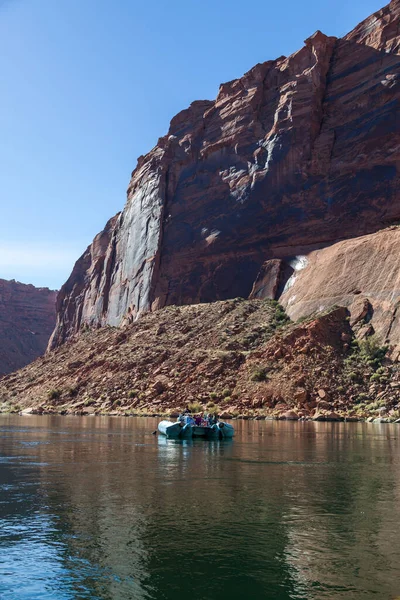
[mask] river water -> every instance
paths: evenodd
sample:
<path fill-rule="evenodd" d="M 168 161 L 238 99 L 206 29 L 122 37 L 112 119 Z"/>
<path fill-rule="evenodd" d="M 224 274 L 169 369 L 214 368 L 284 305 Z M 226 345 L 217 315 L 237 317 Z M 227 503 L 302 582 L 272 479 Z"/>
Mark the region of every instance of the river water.
<path fill-rule="evenodd" d="M 400 597 L 400 426 L 381 424 L 301 423 L 247 421 L 235 423 L 237 434 L 233 442 L 174 442 L 152 434 L 158 420 L 141 418 L 1 416 L 0 425 L 0 600 L 146 600 L 327 599 L 395 599 Z"/>

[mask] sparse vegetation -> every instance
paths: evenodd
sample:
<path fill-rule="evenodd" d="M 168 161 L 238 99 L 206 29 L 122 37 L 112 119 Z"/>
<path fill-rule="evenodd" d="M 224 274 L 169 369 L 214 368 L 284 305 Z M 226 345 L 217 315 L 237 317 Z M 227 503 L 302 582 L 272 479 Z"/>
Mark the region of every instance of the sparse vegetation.
<path fill-rule="evenodd" d="M 278 303 L 276 303 L 275 307 L 275 311 L 273 316 L 272 325 L 275 329 L 281 328 L 290 322 L 290 320 L 285 311 L 283 307 Z"/>
<path fill-rule="evenodd" d="M 385 403 L 384 400 L 380 399 L 379 400 L 375 400 L 375 401 L 365 405 L 365 410 L 368 412 L 376 412 L 380 409 L 384 407 Z"/>
<path fill-rule="evenodd" d="M 368 360 L 376 360 L 382 362 L 388 350 L 388 346 L 381 346 L 375 335 L 367 337 L 366 338 L 358 342 L 359 349 L 361 356 L 366 358 Z"/>
<path fill-rule="evenodd" d="M 68 396 L 72 398 L 77 396 L 79 392 L 79 386 L 71 386 L 66 389 Z"/>
<path fill-rule="evenodd" d="M 267 380 L 268 378 L 268 373 L 266 368 L 264 367 L 256 367 L 253 371 L 251 375 L 251 380 L 255 382 L 262 382 Z"/>
<path fill-rule="evenodd" d="M 188 404 L 188 406 L 189 410 L 193 413 L 197 413 L 202 411 L 203 410 L 203 406 L 201 403 L 197 402 L 192 402 Z"/>
<path fill-rule="evenodd" d="M 0 403 L 0 414 L 15 413 L 20 412 L 21 408 L 18 404 L 14 404 L 8 401 Z"/>
<path fill-rule="evenodd" d="M 302 324 L 312 320 L 313 317 L 307 316 L 301 316 L 296 322 L 296 324 Z"/>
<path fill-rule="evenodd" d="M 359 376 L 356 372 L 352 371 L 348 373 L 348 379 L 351 381 L 355 382 L 359 380 Z"/>
<path fill-rule="evenodd" d="M 60 398 L 62 394 L 62 391 L 59 389 L 52 389 L 48 391 L 48 396 L 47 394 L 48 400 L 56 400 Z"/>
<path fill-rule="evenodd" d="M 352 382 L 359 385 L 366 384 L 368 381 L 373 384 L 384 384 L 389 380 L 387 369 L 381 365 L 388 351 L 388 346 L 382 346 L 374 335 L 361 340 L 353 339 L 350 346 L 351 354 L 344 361 L 345 370 L 344 374 L 347 379 Z"/>

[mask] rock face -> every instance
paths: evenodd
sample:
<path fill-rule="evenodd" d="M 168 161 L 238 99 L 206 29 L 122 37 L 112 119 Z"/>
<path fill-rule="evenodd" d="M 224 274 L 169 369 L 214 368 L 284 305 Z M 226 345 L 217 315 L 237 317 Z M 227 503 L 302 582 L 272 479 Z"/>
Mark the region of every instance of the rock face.
<path fill-rule="evenodd" d="M 388 5 L 372 15 L 361 23 L 343 39 L 367 45 L 376 49 L 384 51 L 388 53 L 400 53 L 400 29 L 399 25 L 400 15 L 400 4 L 399 0 L 392 0 Z"/>
<path fill-rule="evenodd" d="M 56 321 L 56 292 L 45 288 L 37 288 L 32 285 L 27 285 L 14 281 L 7 281 L 0 278 L 0 375 L 7 374 L 26 365 L 45 352 L 48 341 Z"/>
<path fill-rule="evenodd" d="M 400 84 L 399 30 L 400 0 L 395 0 L 340 40 L 317 31 L 296 54 L 257 65 L 241 78 L 221 85 L 216 101 L 197 101 L 172 119 L 169 131 L 148 155 L 140 157 L 129 186 L 127 203 L 122 213 L 112 219 L 76 264 L 73 273 L 60 292 L 57 304 L 57 325 L 49 347 L 57 347 L 87 323 L 93 326 L 116 325 L 132 321 L 141 313 L 172 304 L 179 305 L 248 296 L 279 295 L 296 264 L 295 257 L 343 240 L 372 233 L 400 219 L 399 184 L 400 129 L 399 112 Z"/>
<path fill-rule="evenodd" d="M 293 320 L 325 310 L 334 305 L 347 306 L 351 314 L 351 324 L 358 331 L 360 338 L 375 332 L 381 341 L 397 346 L 396 355 L 400 352 L 400 276 L 398 258 L 400 254 L 400 227 L 393 227 L 383 231 L 350 240 L 343 241 L 326 248 L 314 251 L 307 255 L 302 262 L 303 268 L 295 271 L 287 283 L 287 287 L 280 300 Z"/>

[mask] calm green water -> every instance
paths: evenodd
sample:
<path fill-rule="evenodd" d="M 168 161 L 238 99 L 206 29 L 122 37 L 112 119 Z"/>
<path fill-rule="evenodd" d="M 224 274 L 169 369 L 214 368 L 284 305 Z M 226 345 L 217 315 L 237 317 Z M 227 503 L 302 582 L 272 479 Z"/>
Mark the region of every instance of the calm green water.
<path fill-rule="evenodd" d="M 189 599 L 193 600 L 286 599 L 392 599 L 400 597 L 400 426 L 392 425 L 263 422 L 237 422 L 237 438 L 232 442 L 172 442 L 150 434 L 156 427 L 156 419 L 78 418 L 80 417 L 0 417 L 0 600 L 96 600 Z"/>

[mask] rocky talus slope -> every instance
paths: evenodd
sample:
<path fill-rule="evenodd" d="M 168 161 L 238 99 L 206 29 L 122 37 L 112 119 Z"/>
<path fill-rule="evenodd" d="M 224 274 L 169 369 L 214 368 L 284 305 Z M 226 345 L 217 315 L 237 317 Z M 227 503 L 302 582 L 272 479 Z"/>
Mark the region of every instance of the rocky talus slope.
<path fill-rule="evenodd" d="M 214 301 L 251 294 L 279 298 L 296 265 L 296 258 L 344 240 L 376 232 L 400 220 L 399 183 L 400 130 L 399 109 L 400 87 L 399 25 L 400 0 L 395 0 L 363 22 L 341 40 L 316 31 L 295 54 L 256 65 L 241 78 L 221 85 L 216 101 L 196 101 L 172 119 L 169 131 L 148 154 L 139 158 L 130 183 L 124 211 L 112 218 L 79 260 L 57 299 L 57 325 L 49 347 L 55 348 L 80 331 L 81 324 L 117 326 L 132 322 L 141 313 L 165 306 Z M 290 313 L 304 312 L 308 301 L 313 310 L 318 302 L 291 295 Z M 385 302 L 394 319 L 396 298 L 381 296 L 379 311 Z M 371 279 L 380 275 L 380 263 L 371 263 Z M 398 325 L 391 329 L 390 342 L 397 342 Z M 349 294 L 338 287 L 331 293 L 337 297 Z M 388 294 L 394 289 L 397 275 L 393 272 Z"/>
<path fill-rule="evenodd" d="M 173 306 L 145 315 L 135 323 L 123 328 L 105 327 L 97 330 L 85 329 L 80 335 L 23 369 L 0 380 L 0 410 L 45 412 L 67 414 L 109 414 L 114 415 L 175 414 L 189 403 L 194 411 L 217 411 L 224 417 L 244 417 L 330 420 L 371 418 L 395 420 L 400 417 L 400 367 L 385 357 L 386 348 L 381 348 L 373 337 L 364 342 L 357 342 L 350 324 L 348 309 L 340 307 L 303 322 L 294 323 L 289 320 L 281 306 L 276 301 L 235 299 L 213 303 L 179 307 Z"/>
<path fill-rule="evenodd" d="M 45 288 L 37 288 L 32 285 L 28 285 L 17 282 L 0 279 L 0 375 L 12 372 L 26 365 L 45 352 L 49 338 L 54 328 L 56 319 L 56 292 Z"/>

